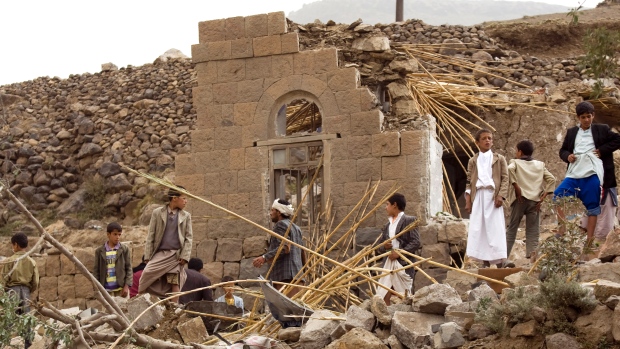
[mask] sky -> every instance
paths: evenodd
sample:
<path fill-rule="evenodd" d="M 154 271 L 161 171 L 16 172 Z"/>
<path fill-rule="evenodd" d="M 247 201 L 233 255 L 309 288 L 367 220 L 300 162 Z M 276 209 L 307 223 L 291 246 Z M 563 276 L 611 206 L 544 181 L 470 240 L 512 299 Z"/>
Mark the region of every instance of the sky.
<path fill-rule="evenodd" d="M 137 66 L 152 62 L 168 49 L 177 48 L 190 57 L 192 44 L 198 43 L 198 21 L 279 11 L 288 13 L 316 0 L 178 0 L 172 1 L 150 0 L 18 0 L 14 1 L 3 1 L 0 12 L 0 86 L 44 76 L 67 78 L 71 74 L 93 73 L 100 71 L 102 63 L 112 62 L 119 67 L 130 65 Z M 571 7 L 579 5 L 579 0 L 537 0 L 541 2 L 563 5 Z M 600 0 L 581 0 L 586 7 L 595 7 Z"/>

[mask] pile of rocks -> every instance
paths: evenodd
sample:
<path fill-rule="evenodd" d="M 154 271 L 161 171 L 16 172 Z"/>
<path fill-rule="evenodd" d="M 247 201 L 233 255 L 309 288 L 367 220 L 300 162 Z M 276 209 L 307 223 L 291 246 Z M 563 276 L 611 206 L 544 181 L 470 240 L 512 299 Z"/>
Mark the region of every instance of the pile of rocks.
<path fill-rule="evenodd" d="M 195 111 L 192 105 L 193 65 L 189 59 L 173 58 L 135 68 L 130 66 L 119 70 L 112 64 L 104 64 L 102 73 L 73 75 L 66 79 L 42 77 L 34 80 L 4 86 L 0 89 L 3 111 L 2 122 L 5 126 L 0 131 L 0 175 L 9 182 L 12 191 L 28 201 L 29 207 L 34 210 L 58 209 L 62 215 L 81 209 L 74 205 L 60 206 L 79 187 L 87 177 L 98 177 L 104 181 L 107 193 L 105 206 L 120 214 L 129 202 L 142 199 L 148 194 L 147 185 L 121 169 L 119 164 L 127 164 L 134 168 L 153 173 L 173 168 L 176 154 L 189 152 L 190 146 L 190 133 L 195 121 Z M 5 207 L 0 207 L 5 222 L 11 219 L 6 214 L 13 208 L 10 203 Z"/>

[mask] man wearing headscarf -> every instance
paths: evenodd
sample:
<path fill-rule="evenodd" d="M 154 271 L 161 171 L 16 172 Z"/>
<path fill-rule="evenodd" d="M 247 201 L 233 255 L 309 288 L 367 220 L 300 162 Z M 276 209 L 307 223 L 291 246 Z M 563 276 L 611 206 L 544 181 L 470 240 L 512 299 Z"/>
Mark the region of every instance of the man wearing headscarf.
<path fill-rule="evenodd" d="M 269 280 L 290 283 L 303 266 L 302 257 L 304 252 L 300 248 L 289 243 L 285 242 L 277 259 L 273 260 L 283 240 L 272 236 L 269 242 L 269 250 L 262 256 L 258 257 L 253 260 L 253 264 L 256 268 L 260 268 L 264 263 L 274 263 L 272 270 L 268 277 Z M 303 246 L 302 234 L 300 228 L 289 220 L 294 212 L 292 205 L 287 201 L 280 199 L 276 199 L 272 205 L 270 212 L 270 218 L 275 224 L 273 231 L 293 242 Z M 296 293 L 296 289 L 287 294 L 291 296 Z"/>

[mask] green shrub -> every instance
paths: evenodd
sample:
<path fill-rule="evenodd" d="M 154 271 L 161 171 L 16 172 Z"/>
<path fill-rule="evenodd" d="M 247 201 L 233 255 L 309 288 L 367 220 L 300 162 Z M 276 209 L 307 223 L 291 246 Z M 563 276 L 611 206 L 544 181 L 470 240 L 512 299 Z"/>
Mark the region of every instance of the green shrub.
<path fill-rule="evenodd" d="M 106 200 L 106 193 L 105 180 L 97 175 L 86 179 L 82 185 L 85 190 L 85 196 L 84 209 L 77 214 L 77 218 L 82 223 L 95 219 L 101 219 L 110 214 L 112 210 L 104 208 Z"/>

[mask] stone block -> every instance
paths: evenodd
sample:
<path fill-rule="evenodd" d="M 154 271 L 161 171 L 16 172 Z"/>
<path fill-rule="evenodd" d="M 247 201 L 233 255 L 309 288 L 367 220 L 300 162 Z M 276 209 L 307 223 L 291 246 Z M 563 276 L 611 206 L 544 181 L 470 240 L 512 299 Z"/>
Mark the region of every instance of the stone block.
<path fill-rule="evenodd" d="M 620 256 L 620 228 L 611 231 L 607 236 L 605 243 L 601 246 L 598 258 L 605 262 L 611 262 L 615 257 Z"/>
<path fill-rule="evenodd" d="M 344 334 L 339 338 L 328 345 L 325 349 L 388 349 L 381 339 L 371 332 L 361 328 L 355 328 Z"/>
<path fill-rule="evenodd" d="M 208 335 L 207 330 L 201 317 L 197 316 L 189 319 L 189 320 L 182 322 L 177 325 L 177 329 L 183 340 L 184 344 L 197 343 L 201 343 L 207 340 Z"/>
<path fill-rule="evenodd" d="M 245 167 L 245 148 L 239 148 L 235 149 L 230 149 L 230 161 L 229 166 L 231 170 L 243 170 Z M 237 187 L 237 183 L 235 183 L 234 187 L 236 188 Z"/>
<path fill-rule="evenodd" d="M 299 343 L 303 349 L 321 349 L 326 347 L 331 341 L 330 333 L 341 323 L 339 321 L 331 320 L 325 320 L 322 318 L 334 318 L 335 314 L 327 310 L 317 310 L 310 318 L 303 328 L 300 337 Z"/>
<path fill-rule="evenodd" d="M 344 115 L 328 116 L 324 116 L 322 120 L 322 126 L 323 132 L 330 133 L 338 133 L 342 135 L 350 135 L 351 131 L 351 119 L 350 115 L 346 114 Z"/>
<path fill-rule="evenodd" d="M 380 180 L 381 178 L 381 162 L 382 162 L 380 158 L 367 158 L 365 159 L 358 159 L 356 166 L 357 174 L 356 179 L 357 181 Z"/>
<path fill-rule="evenodd" d="M 337 116 L 342 114 L 346 115 L 346 113 L 341 113 L 335 93 L 330 90 L 331 89 L 326 89 L 323 94 L 319 97 L 319 101 L 322 106 L 323 117 L 332 117 Z"/>
<path fill-rule="evenodd" d="M 246 34 L 245 29 L 245 17 L 241 16 L 237 16 L 235 17 L 225 18 L 224 30 L 225 34 L 225 40 L 233 40 L 238 39 L 245 38 Z"/>
<path fill-rule="evenodd" d="M 198 44 L 192 45 L 192 61 L 195 63 L 208 62 L 206 61 L 226 60 L 231 59 L 231 41 L 219 41 L 215 42 L 211 42 L 203 44 Z"/>
<path fill-rule="evenodd" d="M 39 281 L 39 298 L 49 301 L 54 301 L 58 299 L 58 278 L 55 276 L 47 276 L 45 277 L 41 277 Z"/>
<path fill-rule="evenodd" d="M 352 136 L 347 138 L 347 143 L 348 159 L 359 159 L 368 157 L 372 150 L 372 136 L 368 135 L 361 136 Z"/>
<path fill-rule="evenodd" d="M 444 282 L 454 288 L 458 292 L 462 299 L 467 299 L 467 291 L 471 290 L 472 284 L 477 283 L 477 278 L 474 276 L 472 276 L 455 271 L 449 270 L 447 274 L 446 278 Z M 473 273 L 477 273 L 477 269 L 472 270 L 466 270 Z"/>
<path fill-rule="evenodd" d="M 268 21 L 268 36 L 283 34 L 287 32 L 287 26 L 285 14 L 282 10 L 278 12 L 267 13 Z"/>
<path fill-rule="evenodd" d="M 450 305 L 463 303 L 462 302 L 461 298 L 456 290 L 449 285 L 445 284 L 432 284 L 416 291 L 412 299 L 413 310 L 425 313 L 436 314 L 443 315 L 446 308 Z"/>
<path fill-rule="evenodd" d="M 357 88 L 360 92 L 360 108 L 362 112 L 367 111 L 373 110 L 377 107 L 379 103 L 376 95 L 367 88 Z"/>
<path fill-rule="evenodd" d="M 338 161 L 333 161 L 331 168 L 331 176 L 332 184 L 342 184 L 347 183 L 352 179 L 350 178 L 355 178 L 356 172 L 356 160 L 342 160 Z"/>
<path fill-rule="evenodd" d="M 356 135 L 362 135 L 375 134 L 381 132 L 381 126 L 383 122 L 384 116 L 382 112 L 378 110 L 373 110 L 371 111 L 355 113 L 351 114 L 351 134 Z M 352 98 L 359 98 L 359 94 Z M 340 102 L 339 105 L 340 108 Z"/>
<path fill-rule="evenodd" d="M 331 337 L 332 341 L 336 341 L 337 340 L 347 333 L 347 331 L 344 326 L 345 325 L 341 324 L 335 328 L 330 334 L 330 339 Z"/>
<path fill-rule="evenodd" d="M 356 328 L 361 328 L 367 331 L 372 331 L 376 321 L 374 315 L 370 312 L 352 304 L 347 310 L 346 315 L 346 320 L 344 324 L 345 330 L 350 330 Z"/>
<path fill-rule="evenodd" d="M 400 136 L 399 132 L 386 132 L 378 134 L 372 134 L 372 154 L 374 157 L 391 156 L 398 156 L 400 153 Z"/>
<path fill-rule="evenodd" d="M 337 48 L 334 47 L 330 48 L 324 48 L 316 51 L 315 58 L 315 74 L 330 73 L 339 70 L 338 65 L 338 52 Z M 353 88 L 359 87 L 360 81 L 361 80 L 357 80 L 356 84 L 348 87 Z M 343 69 L 349 69 L 348 67 Z"/>
<path fill-rule="evenodd" d="M 294 59 L 292 54 L 282 54 L 284 55 L 273 56 L 271 61 L 272 67 L 272 74 L 273 78 L 280 78 L 288 76 L 293 75 L 294 71 Z"/>
<path fill-rule="evenodd" d="M 217 240 L 205 239 L 200 242 L 197 247 L 197 257 L 201 259 L 205 263 L 210 263 L 215 261 L 216 256 L 217 244 Z"/>
<path fill-rule="evenodd" d="M 243 254 L 242 249 L 243 240 L 239 239 L 233 239 L 225 238 L 223 239 L 218 239 L 218 245 L 216 255 L 216 261 L 222 262 L 239 261 L 241 260 Z"/>
<path fill-rule="evenodd" d="M 390 314 L 387 306 L 383 298 L 375 295 L 370 300 L 370 311 L 377 319 L 381 324 L 386 325 L 390 325 L 392 321 L 392 314 Z"/>
<path fill-rule="evenodd" d="M 294 67 L 294 74 L 303 75 L 301 74 L 313 75 L 315 72 L 315 51 L 301 51 L 297 54 L 293 55 Z"/>
<path fill-rule="evenodd" d="M 459 316 L 462 313 L 475 313 L 476 310 L 479 303 L 477 300 L 472 302 L 465 302 L 458 304 L 449 305 L 445 311 L 445 317 L 447 321 L 453 322 L 464 328 L 469 329 L 474 322 L 474 318 Z M 451 315 L 453 313 L 456 315 Z"/>
<path fill-rule="evenodd" d="M 265 236 L 256 236 L 254 237 L 250 237 L 243 240 L 243 254 L 244 258 L 257 257 L 262 255 L 266 252 L 267 246 L 267 240 Z"/>
<path fill-rule="evenodd" d="M 248 126 L 253 124 L 254 120 L 254 114 L 257 106 L 257 102 L 251 102 L 249 103 L 238 103 L 234 105 L 233 116 L 234 114 L 234 124 L 238 126 Z"/>
<path fill-rule="evenodd" d="M 299 38 L 298 33 L 289 33 L 281 35 L 280 34 L 281 48 L 281 53 L 283 54 L 294 53 L 298 53 L 299 51 Z"/>
<path fill-rule="evenodd" d="M 434 337 L 434 348 L 440 349 L 449 348 L 457 348 L 461 346 L 466 342 L 462 334 L 463 328 L 453 322 L 450 322 L 439 325 L 439 330 Z"/>
<path fill-rule="evenodd" d="M 199 22 L 198 26 L 199 28 L 199 42 L 202 43 L 217 41 L 221 41 L 226 39 L 225 30 L 225 19 L 219 19 L 213 20 Z"/>
<path fill-rule="evenodd" d="M 427 131 L 419 130 L 413 131 L 405 131 L 401 132 L 401 154 L 406 155 L 410 155 L 419 154 L 427 150 L 428 135 Z"/>
<path fill-rule="evenodd" d="M 466 243 L 467 239 L 468 229 L 468 220 L 463 220 L 461 221 L 448 221 L 445 226 L 445 229 L 438 230 L 438 241 L 441 242 L 453 244 L 459 244 Z"/>
<path fill-rule="evenodd" d="M 238 82 L 237 93 L 237 101 L 241 103 L 246 102 L 258 102 L 261 98 L 264 92 L 263 85 L 263 79 L 256 79 L 252 80 L 246 80 Z"/>
<path fill-rule="evenodd" d="M 93 247 L 87 247 L 85 248 L 76 248 L 74 251 L 74 256 L 90 271 L 94 270 L 95 256 L 95 248 Z"/>
<path fill-rule="evenodd" d="M 40 256 L 38 257 L 32 257 L 35 262 L 39 273 L 39 277 L 45 277 L 46 275 L 46 264 L 47 258 L 45 257 Z"/>
<path fill-rule="evenodd" d="M 268 35 L 268 14 L 259 14 L 245 17 L 245 36 L 254 38 Z"/>
<path fill-rule="evenodd" d="M 420 239 L 422 246 L 429 245 L 438 244 L 438 230 L 443 229 L 443 224 L 437 223 L 432 223 L 427 225 L 421 226 L 418 227 L 418 231 L 420 235 Z"/>
<path fill-rule="evenodd" d="M 442 243 L 431 245 L 423 245 L 421 255 L 424 258 L 431 258 L 435 262 L 450 265 L 451 261 L 450 253 L 448 244 Z"/>
<path fill-rule="evenodd" d="M 246 148 L 245 157 L 245 161 L 246 169 L 264 169 L 268 168 L 268 153 L 267 149 L 255 147 L 256 148 Z"/>
<path fill-rule="evenodd" d="M 253 57 L 254 53 L 253 48 L 253 38 L 241 38 L 239 39 L 231 40 L 231 58 L 234 59 L 246 58 Z"/>
<path fill-rule="evenodd" d="M 606 280 L 599 280 L 594 286 L 594 294 L 597 299 L 602 302 L 611 296 L 620 296 L 620 283 L 610 281 Z"/>
<path fill-rule="evenodd" d="M 60 255 L 48 255 L 46 263 L 46 275 L 49 276 L 57 276 L 61 275 Z"/>
<path fill-rule="evenodd" d="M 246 79 L 246 69 L 245 60 L 241 59 L 229 59 L 231 60 L 220 61 L 216 62 L 217 66 L 218 78 L 217 82 L 227 82 L 240 81 Z"/>
<path fill-rule="evenodd" d="M 195 68 L 194 68 L 197 74 L 197 80 L 198 86 L 209 85 L 217 82 L 217 69 L 216 62 L 202 62 L 195 64 Z"/>
<path fill-rule="evenodd" d="M 328 85 L 331 90 L 335 92 L 340 91 L 344 91 L 355 90 L 359 87 L 361 78 L 358 70 L 352 66 L 348 68 L 343 68 L 332 71 L 328 73 Z"/>
<path fill-rule="evenodd" d="M 262 78 L 272 78 L 272 56 L 267 56 L 265 57 L 258 57 L 248 58 L 245 60 L 246 66 L 246 79 L 250 80 Z"/>
<path fill-rule="evenodd" d="M 231 126 L 229 127 L 221 127 L 215 128 L 213 133 L 214 147 L 215 150 L 224 150 L 236 148 L 241 148 L 241 136 L 242 126 Z"/>
<path fill-rule="evenodd" d="M 436 268 L 432 269 L 423 269 L 425 273 L 426 273 L 440 283 L 446 280 L 447 270 L 440 268 Z M 433 284 L 429 279 L 420 272 L 417 272 L 415 276 L 414 283 L 414 290 L 418 290 L 429 285 Z"/>
<path fill-rule="evenodd" d="M 213 99 L 214 103 L 221 104 L 233 104 L 237 102 L 237 96 L 238 82 L 228 82 L 226 83 L 218 83 L 213 85 Z"/>
<path fill-rule="evenodd" d="M 221 262 L 212 262 L 208 263 L 204 263 L 203 265 L 204 267 L 201 273 L 208 277 L 211 280 L 212 284 L 219 283 L 221 280 L 223 276 L 223 265 L 225 265 Z"/>
<path fill-rule="evenodd" d="M 432 325 L 441 324 L 445 322 L 445 318 L 441 315 L 428 314 L 413 312 L 396 312 L 393 317 L 391 329 L 391 334 L 396 336 L 399 341 L 407 348 L 419 348 L 432 345 L 433 333 L 431 329 Z"/>
<path fill-rule="evenodd" d="M 89 278 L 81 274 L 77 274 L 74 276 L 75 294 L 75 298 L 83 298 L 88 299 L 94 297 L 94 287 Z"/>
<path fill-rule="evenodd" d="M 588 282 L 599 279 L 606 280 L 617 283 L 620 283 L 620 268 L 609 268 L 608 263 L 600 263 L 598 264 L 586 264 L 578 266 L 579 280 L 584 282 Z"/>
<path fill-rule="evenodd" d="M 255 268 L 252 264 L 253 258 L 247 258 L 241 260 L 240 265 L 240 270 L 239 279 L 244 280 L 257 279 L 259 275 L 265 276 L 268 270 L 269 270 L 270 264 L 265 263 L 261 268 Z M 258 286 L 258 283 L 247 283 L 243 285 L 252 286 Z"/>
<path fill-rule="evenodd" d="M 316 76 L 304 75 L 302 77 L 302 82 L 301 89 L 310 93 L 316 96 L 320 96 L 324 92 L 327 87 L 327 84 Z"/>
<path fill-rule="evenodd" d="M 335 95 L 339 111 L 344 114 L 352 114 L 353 126 L 354 128 L 357 123 L 363 123 L 368 120 L 366 118 L 360 119 L 360 95 L 358 89 L 350 89 L 348 90 L 335 92 Z M 379 133 L 381 124 L 376 124 L 373 132 L 355 133 L 353 134 L 368 134 Z"/>
<path fill-rule="evenodd" d="M 193 156 L 195 172 L 193 173 L 213 173 L 224 172 L 229 170 L 229 150 L 214 150 L 214 151 L 198 153 L 194 153 Z M 207 181 L 205 190 L 209 190 Z"/>
<path fill-rule="evenodd" d="M 262 37 L 255 37 L 253 40 L 253 52 L 255 57 L 267 56 L 274 55 L 278 55 L 282 53 L 281 40 L 279 36 L 264 36 Z"/>
<path fill-rule="evenodd" d="M 382 165 L 382 180 L 395 180 L 402 179 L 406 178 L 406 158 L 402 156 L 398 156 L 394 157 L 381 157 Z"/>
<path fill-rule="evenodd" d="M 248 216 L 249 212 L 250 202 L 249 193 L 233 193 L 229 195 L 228 199 L 229 205 L 230 210 L 239 214 L 243 216 Z M 236 189 L 237 179 L 235 174 L 234 178 L 235 182 L 234 184 Z"/>
<path fill-rule="evenodd" d="M 263 178 L 265 178 L 262 171 L 257 169 L 252 169 L 248 170 L 242 170 L 238 171 L 238 179 L 237 190 L 241 192 L 259 192 L 262 190 Z"/>
<path fill-rule="evenodd" d="M 74 275 L 59 275 L 58 278 L 58 295 L 59 299 L 64 300 L 74 298 L 76 297 L 75 290 Z"/>
<path fill-rule="evenodd" d="M 186 188 L 191 192 L 198 195 L 202 195 L 205 190 L 205 176 L 200 174 L 195 174 L 193 175 L 181 175 L 175 177 L 175 183 Z M 133 258 L 133 253 L 132 256 Z"/>
<path fill-rule="evenodd" d="M 337 204 L 343 205 L 355 206 L 362 198 L 367 190 L 368 184 L 367 182 L 348 182 L 344 184 L 344 201 Z"/>
<path fill-rule="evenodd" d="M 256 122 L 252 125 L 244 126 L 242 132 L 242 147 L 254 147 L 255 142 L 269 139 L 267 135 L 268 131 L 268 128 L 266 123 Z"/>
<path fill-rule="evenodd" d="M 78 308 L 78 309 L 82 310 L 86 309 L 86 300 L 82 298 L 77 298 L 73 299 L 68 299 L 63 301 L 62 309 Z"/>
<path fill-rule="evenodd" d="M 155 296 L 146 293 L 133 298 L 127 303 L 128 317 L 135 320 L 140 314 L 140 318 L 134 324 L 133 328 L 139 331 L 143 331 L 151 328 L 155 326 L 163 319 L 165 308 L 161 305 L 157 305 L 147 311 L 145 314 L 141 314 L 157 300 Z"/>
<path fill-rule="evenodd" d="M 239 279 L 240 269 L 240 263 L 236 262 L 225 262 L 223 268 L 223 275 L 226 276 L 230 276 L 235 280 Z"/>

